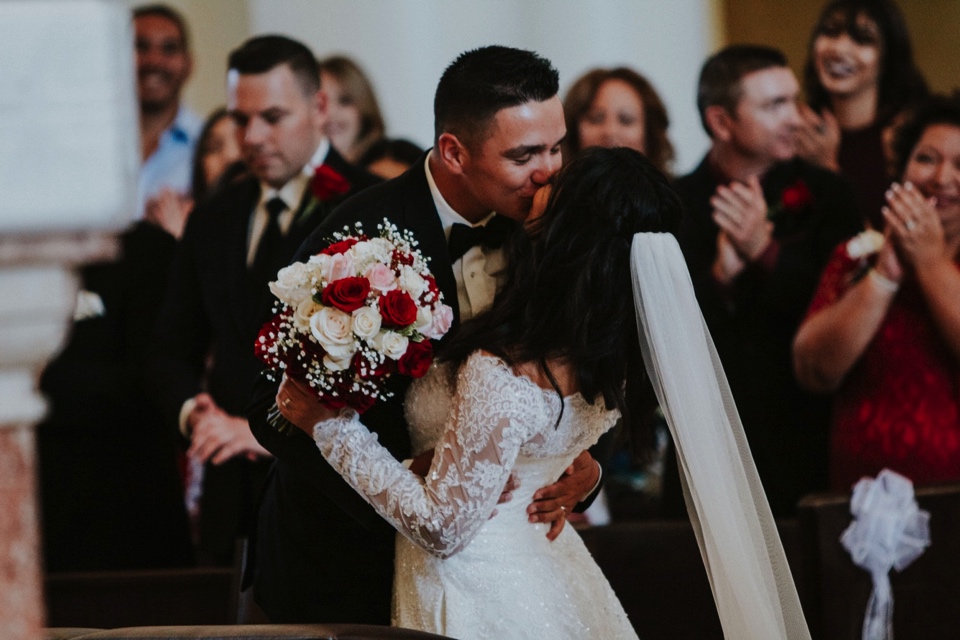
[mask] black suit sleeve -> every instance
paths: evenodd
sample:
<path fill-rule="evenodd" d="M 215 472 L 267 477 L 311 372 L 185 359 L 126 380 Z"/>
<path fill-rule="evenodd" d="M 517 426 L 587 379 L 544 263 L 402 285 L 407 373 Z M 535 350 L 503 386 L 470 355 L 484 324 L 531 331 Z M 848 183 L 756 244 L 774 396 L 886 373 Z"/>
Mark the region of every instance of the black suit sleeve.
<path fill-rule="evenodd" d="M 271 380 L 262 375 L 255 386 L 251 402 L 246 413 L 252 432 L 260 444 L 276 457 L 278 465 L 282 465 L 284 473 L 291 473 L 304 483 L 324 496 L 357 522 L 369 529 L 382 527 L 385 523 L 376 512 L 325 460 L 313 440 L 306 434 L 298 429 L 291 433 L 281 433 L 267 423 L 267 414 L 274 404 L 280 382 Z M 332 233 L 359 219 L 364 223 L 364 228 L 376 229 L 367 226 L 377 216 L 371 215 L 358 215 L 354 206 L 337 208 L 305 241 L 293 258 L 292 262 L 304 261 L 321 250 Z M 407 430 L 402 421 L 394 428 L 405 435 Z M 381 441 L 389 447 L 384 437 L 386 430 L 380 430 Z M 380 407 L 376 407 L 370 411 L 374 412 Z"/>
<path fill-rule="evenodd" d="M 178 424 L 180 409 L 185 401 L 200 392 L 206 356 L 209 350 L 212 330 L 203 305 L 197 260 L 200 251 L 203 232 L 202 216 L 197 212 L 190 217 L 176 252 L 170 272 L 166 295 L 157 320 L 153 352 L 150 361 L 150 383 L 167 421 L 174 425 Z"/>

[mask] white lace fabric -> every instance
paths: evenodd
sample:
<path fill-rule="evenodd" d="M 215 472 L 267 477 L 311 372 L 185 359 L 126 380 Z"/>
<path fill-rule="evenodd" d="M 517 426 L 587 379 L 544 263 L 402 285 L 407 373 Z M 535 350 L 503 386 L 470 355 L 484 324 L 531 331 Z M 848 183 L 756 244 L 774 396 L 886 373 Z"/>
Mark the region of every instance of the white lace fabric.
<path fill-rule="evenodd" d="M 405 402 L 414 451 L 435 448 L 434 463 L 425 481 L 415 476 L 384 451 L 353 414 L 318 426 L 315 430 L 320 449 L 335 468 L 403 534 L 397 540 L 393 624 L 467 640 L 492 638 L 516 640 L 603 638 L 636 640 L 636 634 L 603 574 L 572 527 L 566 527 L 553 543 L 546 538 L 549 525 L 528 523 L 526 510 L 536 490 L 556 480 L 577 454 L 590 446 L 617 421 L 619 413 L 606 410 L 602 402 L 591 404 L 578 394 L 563 398 L 514 373 L 502 360 L 477 352 L 467 359 L 452 385 L 445 365 L 438 366 L 412 385 Z M 511 470 L 520 483 L 509 502 L 495 504 Z"/>
<path fill-rule="evenodd" d="M 532 383 L 513 374 L 499 359 L 474 353 L 460 370 L 453 405 L 443 436 L 436 446 L 432 464 L 426 480 L 422 480 L 397 462 L 360 421 L 355 411 L 344 411 L 340 418 L 319 423 L 314 430 L 315 441 L 330 464 L 399 531 L 420 547 L 440 557 L 452 556 L 469 543 L 481 525 L 490 517 L 522 446 L 547 422 L 547 408 L 541 391 Z"/>

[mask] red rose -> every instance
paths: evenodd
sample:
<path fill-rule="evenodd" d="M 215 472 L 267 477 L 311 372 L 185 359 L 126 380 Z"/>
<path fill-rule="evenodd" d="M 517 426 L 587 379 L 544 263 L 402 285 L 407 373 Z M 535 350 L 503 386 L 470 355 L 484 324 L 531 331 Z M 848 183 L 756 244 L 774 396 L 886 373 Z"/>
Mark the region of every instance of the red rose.
<path fill-rule="evenodd" d="M 315 172 L 310 184 L 311 191 L 315 198 L 320 201 L 327 201 L 334 197 L 347 193 L 350 189 L 351 185 L 347 179 L 338 172 L 327 165 L 324 164 L 316 168 Z"/>
<path fill-rule="evenodd" d="M 379 298 L 379 309 L 385 326 L 392 327 L 404 327 L 409 325 L 416 321 L 418 310 L 416 305 L 407 292 L 398 290 L 392 290 Z"/>
<path fill-rule="evenodd" d="M 275 352 L 276 339 L 280 332 L 280 325 L 289 320 L 290 313 L 285 314 L 277 314 L 271 320 L 264 324 L 259 332 L 254 345 L 254 350 L 255 356 L 270 368 L 276 370 L 280 361 L 282 355 Z"/>
<path fill-rule="evenodd" d="M 363 413 L 375 403 L 376 399 L 361 392 L 356 392 L 351 390 L 352 384 L 350 383 L 336 385 L 337 397 L 326 395 L 321 395 L 320 400 L 324 405 L 336 410 L 345 407 L 349 407 L 354 409 L 359 413 Z"/>
<path fill-rule="evenodd" d="M 384 362 L 381 363 L 374 368 L 359 351 L 354 356 L 352 364 L 352 369 L 360 379 L 382 378 L 394 372 L 396 368 L 396 362 L 390 358 L 384 358 Z"/>
<path fill-rule="evenodd" d="M 413 257 L 412 255 L 395 249 L 392 256 L 392 266 L 395 268 L 401 265 L 412 266 L 414 261 Z"/>
<path fill-rule="evenodd" d="M 360 241 L 354 237 L 349 237 L 345 239 L 331 244 L 320 252 L 321 255 L 332 255 L 343 254 Z"/>
<path fill-rule="evenodd" d="M 433 350 L 430 341 L 425 340 L 421 342 L 410 341 L 407 350 L 397 363 L 399 373 L 410 376 L 414 378 L 419 378 L 426 374 L 429 368 L 433 358 Z"/>
<path fill-rule="evenodd" d="M 784 208 L 791 211 L 797 211 L 805 207 L 811 203 L 813 199 L 812 194 L 807 186 L 803 181 L 798 179 L 794 184 L 788 187 L 782 192 L 781 201 Z"/>
<path fill-rule="evenodd" d="M 330 283 L 322 292 L 322 301 L 324 305 L 335 307 L 349 314 L 364 305 L 370 290 L 369 279 L 362 277 L 346 277 Z"/>
<path fill-rule="evenodd" d="M 421 304 L 428 301 L 436 303 L 440 300 L 441 293 L 435 279 L 432 275 L 425 275 L 424 279 L 427 285 L 420 297 Z M 432 297 L 427 297 L 432 293 Z"/>

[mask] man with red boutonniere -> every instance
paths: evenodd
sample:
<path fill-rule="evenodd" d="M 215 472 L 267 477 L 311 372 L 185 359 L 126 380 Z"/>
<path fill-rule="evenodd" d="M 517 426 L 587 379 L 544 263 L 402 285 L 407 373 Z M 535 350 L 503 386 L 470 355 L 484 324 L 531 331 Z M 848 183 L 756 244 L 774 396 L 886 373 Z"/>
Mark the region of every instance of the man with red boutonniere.
<path fill-rule="evenodd" d="M 270 464 L 270 455 L 255 439 L 243 414 L 262 366 L 251 349 L 262 325 L 272 317 L 273 297 L 267 285 L 289 263 L 298 247 L 341 201 L 379 180 L 347 164 L 321 133 L 327 116 L 326 99 L 319 86 L 319 72 L 313 53 L 303 44 L 278 35 L 252 38 L 230 55 L 227 75 L 229 111 L 238 129 L 243 165 L 227 171 L 232 178 L 192 214 L 177 253 L 160 322 L 154 369 L 154 386 L 171 423 L 178 425 L 190 444 L 189 454 L 205 463 L 199 530 L 201 559 L 220 564 L 232 562 L 236 538 L 248 535 L 256 510 L 256 500 Z"/>
<path fill-rule="evenodd" d="M 825 401 L 800 390 L 792 375 L 791 342 L 832 248 L 861 229 L 853 193 L 843 179 L 796 157 L 795 137 L 801 120 L 797 105 L 799 86 L 781 51 L 759 46 L 730 46 L 707 60 L 699 78 L 698 106 L 703 126 L 711 138 L 711 147 L 697 169 L 677 180 L 676 187 L 687 209 L 680 241 L 702 311 L 725 369 L 756 465 L 774 516 L 793 515 L 798 500 L 808 492 L 826 488 L 828 411 Z M 674 460 L 669 455 L 664 491 L 664 513 L 681 518 L 685 512 Z"/>

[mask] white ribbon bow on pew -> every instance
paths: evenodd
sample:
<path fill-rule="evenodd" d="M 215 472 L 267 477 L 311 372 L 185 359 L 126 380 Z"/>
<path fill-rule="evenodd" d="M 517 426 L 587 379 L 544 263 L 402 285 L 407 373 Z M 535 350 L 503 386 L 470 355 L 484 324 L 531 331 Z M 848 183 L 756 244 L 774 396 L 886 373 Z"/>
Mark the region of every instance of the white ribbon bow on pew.
<path fill-rule="evenodd" d="M 849 552 L 855 564 L 870 572 L 873 583 L 873 591 L 867 606 L 861 640 L 893 640 L 892 624 L 893 598 L 889 574 L 891 568 L 901 571 L 919 557 L 930 543 L 929 525 L 930 513 L 920 510 L 914 497 L 913 486 L 910 479 L 884 468 L 876 479 L 864 478 L 855 485 L 851 501 L 851 510 L 854 520 L 841 536 L 840 541 Z"/>

